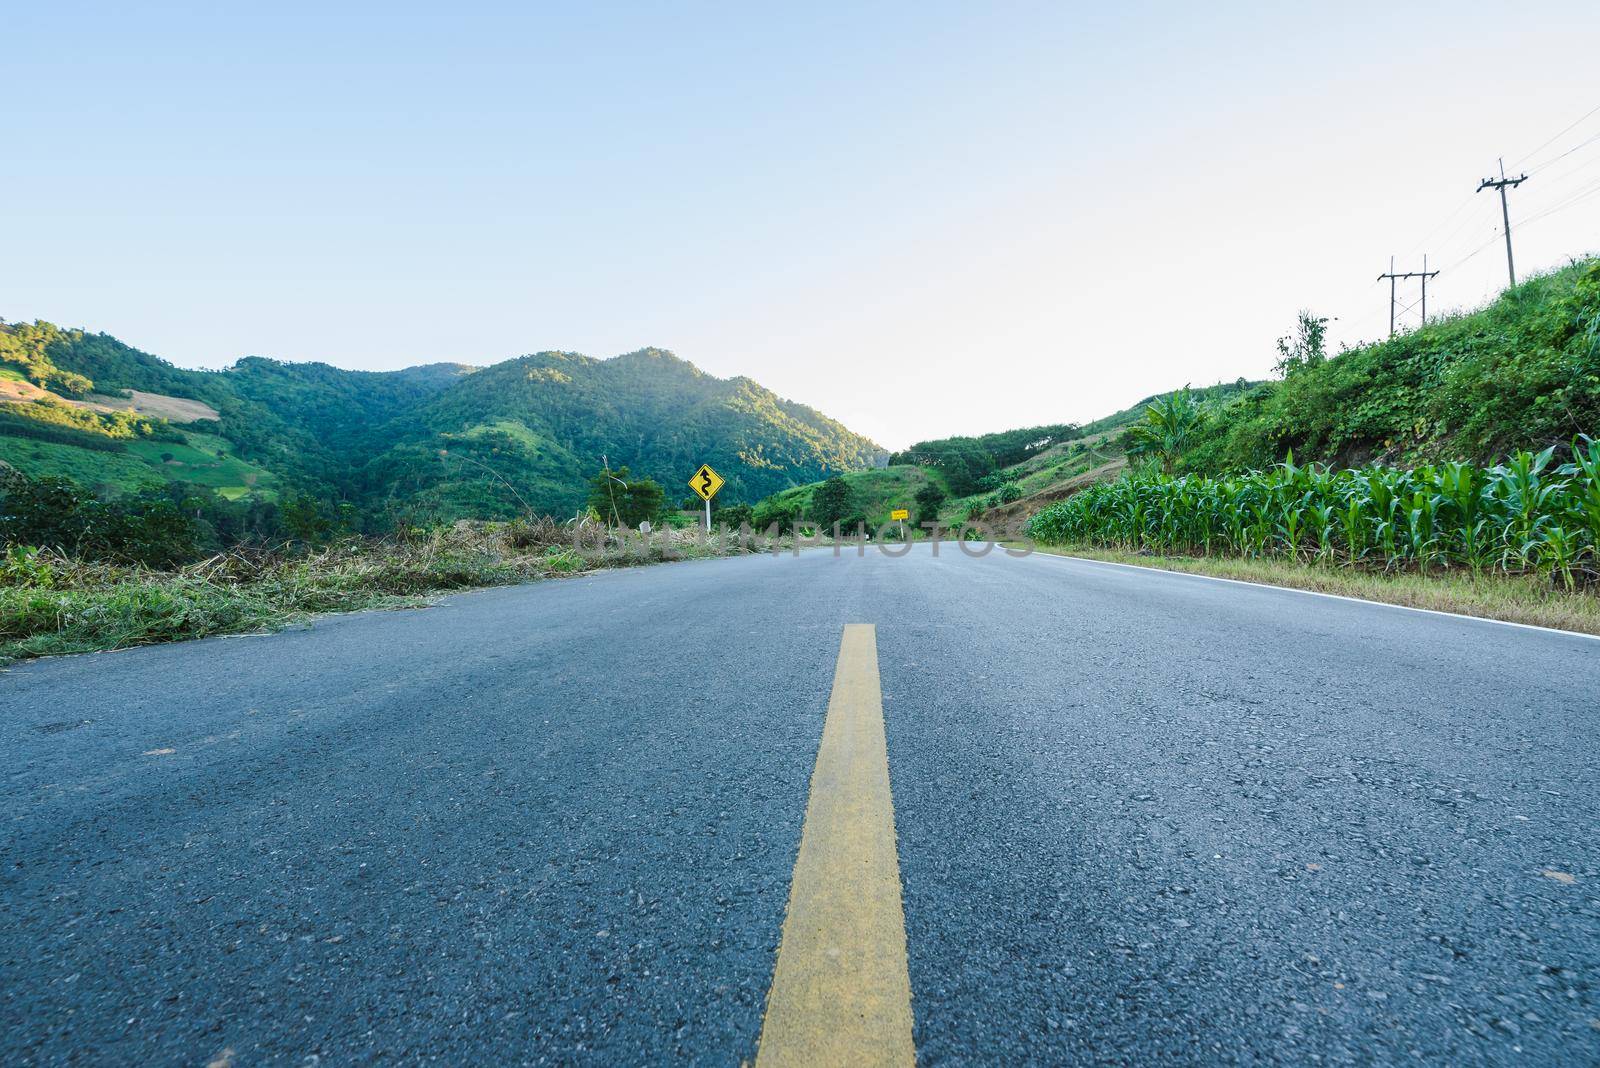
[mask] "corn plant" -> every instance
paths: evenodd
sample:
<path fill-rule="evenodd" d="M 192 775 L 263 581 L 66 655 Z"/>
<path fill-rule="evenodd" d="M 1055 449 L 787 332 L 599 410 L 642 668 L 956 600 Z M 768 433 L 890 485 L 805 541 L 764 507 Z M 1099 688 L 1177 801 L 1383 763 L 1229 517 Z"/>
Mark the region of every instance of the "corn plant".
<path fill-rule="evenodd" d="M 1375 465 L 1343 471 L 1288 460 L 1271 470 L 1218 478 L 1190 475 L 1180 477 L 1149 471 L 1093 486 L 1040 512 L 1029 522 L 1031 535 L 1046 541 L 1083 542 L 1137 551 L 1180 552 L 1314 560 L 1320 564 L 1405 569 L 1463 568 L 1504 573 L 1538 572 L 1572 590 L 1600 579 L 1600 440 L 1583 436 L 1573 446 L 1569 463 L 1556 466 L 1554 449 L 1518 453 L 1489 469 L 1459 462 L 1405 469 Z"/>
<path fill-rule="evenodd" d="M 1592 546 L 1600 546 L 1600 441 L 1583 434 L 1581 447 L 1576 445 L 1573 449 L 1573 462 L 1561 469 L 1562 473 L 1575 477 L 1574 508 L 1574 520 L 1583 527 L 1587 542 Z M 1600 326 L 1600 316 L 1596 316 L 1596 324 Z"/>
<path fill-rule="evenodd" d="M 1503 560 L 1514 560 L 1524 568 L 1533 563 L 1541 541 L 1543 527 L 1553 520 L 1551 502 L 1566 485 L 1564 480 L 1550 482 L 1543 475 L 1553 456 L 1554 446 L 1536 455 L 1524 450 L 1515 453 L 1508 462 L 1491 469 L 1491 491 L 1501 504 L 1506 517 L 1503 533 Z"/>

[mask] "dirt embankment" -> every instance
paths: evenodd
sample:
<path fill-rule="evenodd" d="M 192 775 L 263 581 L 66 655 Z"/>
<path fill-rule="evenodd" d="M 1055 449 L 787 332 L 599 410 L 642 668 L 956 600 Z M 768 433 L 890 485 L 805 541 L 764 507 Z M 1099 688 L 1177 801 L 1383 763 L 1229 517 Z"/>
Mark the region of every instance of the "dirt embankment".
<path fill-rule="evenodd" d="M 1089 470 L 1017 500 L 987 511 L 982 518 L 986 522 L 1006 524 L 1022 522 L 1049 505 L 1069 497 L 1092 484 L 1117 478 L 1128 468 L 1126 458 L 1119 456 Z"/>
<path fill-rule="evenodd" d="M 0 378 L 0 403 L 26 403 L 42 398 L 53 398 L 53 395 L 29 382 L 5 378 Z"/>

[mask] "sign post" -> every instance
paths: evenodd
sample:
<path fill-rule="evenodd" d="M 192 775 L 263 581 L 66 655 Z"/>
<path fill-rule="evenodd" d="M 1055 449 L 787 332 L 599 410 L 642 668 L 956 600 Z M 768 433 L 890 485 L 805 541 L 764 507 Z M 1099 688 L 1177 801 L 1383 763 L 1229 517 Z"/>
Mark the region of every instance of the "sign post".
<path fill-rule="evenodd" d="M 725 480 L 707 464 L 702 464 L 687 484 L 704 501 L 705 513 L 705 530 L 709 534 L 711 530 L 711 501 L 723 485 Z"/>
<path fill-rule="evenodd" d="M 909 518 L 909 511 L 906 509 L 896 509 L 891 512 L 891 519 L 900 523 L 900 533 L 903 541 L 905 538 L 905 528 L 904 524 L 905 520 Z"/>

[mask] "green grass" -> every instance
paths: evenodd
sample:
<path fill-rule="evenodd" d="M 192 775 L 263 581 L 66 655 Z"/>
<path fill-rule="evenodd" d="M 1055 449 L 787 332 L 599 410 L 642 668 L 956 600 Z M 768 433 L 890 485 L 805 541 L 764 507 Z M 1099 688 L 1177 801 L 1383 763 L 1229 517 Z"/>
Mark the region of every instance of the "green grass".
<path fill-rule="evenodd" d="M 930 481 L 936 481 L 943 487 L 944 483 L 937 473 L 914 465 L 896 465 L 891 467 L 844 473 L 842 476 L 851 488 L 853 508 L 866 516 L 869 524 L 875 527 L 889 521 L 890 511 L 904 507 L 915 514 L 916 506 L 914 499 L 916 492 Z M 783 506 L 802 505 L 805 512 L 809 513 L 811 500 L 820 482 L 791 488 L 769 497 L 765 501 Z"/>
<path fill-rule="evenodd" d="M 8 366 L 0 365 L 0 380 L 6 380 L 22 382 L 28 382 L 27 376 L 18 369 Z"/>
<path fill-rule="evenodd" d="M 61 476 L 90 487 L 110 487 L 126 492 L 169 481 L 181 481 L 213 489 L 232 500 L 254 492 L 271 497 L 276 480 L 266 469 L 236 457 L 228 440 L 213 434 L 187 432 L 187 443 L 141 440 L 121 442 L 118 451 L 109 452 L 23 437 L 0 435 L 0 458 L 30 477 Z"/>
<path fill-rule="evenodd" d="M 477 425 L 461 433 L 459 437 L 470 439 L 482 438 L 496 433 L 505 435 L 536 451 L 545 442 L 542 438 L 519 420 L 502 419 L 491 422 Z"/>
<path fill-rule="evenodd" d="M 185 444 L 172 442 L 138 441 L 129 443 L 127 450 L 168 478 L 214 489 L 230 499 L 236 499 L 253 491 L 267 493 L 275 480 L 269 471 L 233 455 L 231 444 L 221 436 L 188 431 Z"/>
<path fill-rule="evenodd" d="M 233 552 L 170 571 L 89 563 L 14 547 L 0 559 L 0 664 L 31 657 L 109 650 L 213 635 L 270 631 L 320 613 L 421 605 L 440 592 L 566 576 L 602 568 L 741 554 L 749 550 L 732 534 L 700 539 L 692 531 L 621 542 L 601 529 L 588 529 L 577 539 L 569 526 L 543 521 L 459 525 L 400 540 L 352 539 L 315 553 Z"/>
<path fill-rule="evenodd" d="M 132 491 L 148 485 L 159 485 L 165 478 L 147 463 L 125 451 L 107 452 L 27 438 L 0 435 L 0 459 L 31 477 L 62 476 L 91 487 L 111 486 L 124 491 Z"/>
<path fill-rule="evenodd" d="M 1093 559 L 1341 595 L 1372 601 L 1600 635 L 1600 597 L 1591 592 L 1568 592 L 1537 576 L 1474 575 L 1460 571 L 1427 574 L 1370 572 L 1343 567 L 1327 567 L 1274 559 L 1249 559 L 1137 553 L 1080 544 L 1039 545 L 1040 550 Z"/>

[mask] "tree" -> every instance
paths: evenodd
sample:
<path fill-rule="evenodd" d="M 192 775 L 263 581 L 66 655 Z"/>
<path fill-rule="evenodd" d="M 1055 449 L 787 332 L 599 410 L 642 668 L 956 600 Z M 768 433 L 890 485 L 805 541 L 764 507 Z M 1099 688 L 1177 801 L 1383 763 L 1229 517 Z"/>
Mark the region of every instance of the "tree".
<path fill-rule="evenodd" d="M 841 476 L 835 476 L 825 481 L 813 493 L 810 517 L 824 528 L 830 528 L 833 524 L 846 518 L 853 510 L 852 493 L 848 482 Z"/>
<path fill-rule="evenodd" d="M 918 512 L 917 521 L 919 525 L 923 523 L 938 522 L 939 510 L 946 498 L 944 490 L 936 483 L 930 480 L 917 491 L 914 497 Z"/>
<path fill-rule="evenodd" d="M 1325 343 L 1328 319 L 1316 317 L 1308 310 L 1300 310 L 1295 335 L 1277 339 L 1276 344 L 1280 357 L 1274 368 L 1280 377 L 1287 378 L 1301 370 L 1322 364 L 1326 360 Z"/>
<path fill-rule="evenodd" d="M 1074 424 L 1058 424 L 1020 429 L 975 437 L 956 437 L 920 442 L 890 457 L 891 465 L 908 464 L 939 470 L 949 491 L 961 496 L 996 487 L 987 483 L 999 470 L 1019 463 L 1058 443 L 1080 436 L 1082 429 Z"/>
<path fill-rule="evenodd" d="M 70 395 L 85 395 L 93 389 L 93 382 L 86 376 L 62 369 L 54 364 L 48 352 L 50 347 L 68 338 L 69 334 L 49 322 L 38 321 L 31 325 L 20 323 L 0 332 L 0 361 L 10 362 L 20 366 L 27 377 L 41 388 L 54 389 Z"/>
<path fill-rule="evenodd" d="M 590 489 L 588 506 L 606 522 L 627 527 L 637 527 L 642 521 L 659 521 L 664 501 L 664 489 L 652 479 L 629 479 L 629 468 L 624 466 L 614 470 L 605 467 L 589 481 Z"/>
<path fill-rule="evenodd" d="M 280 508 L 280 514 L 285 530 L 294 540 L 308 545 L 317 543 L 331 532 L 332 526 L 316 498 L 303 492 L 284 495 Z"/>

